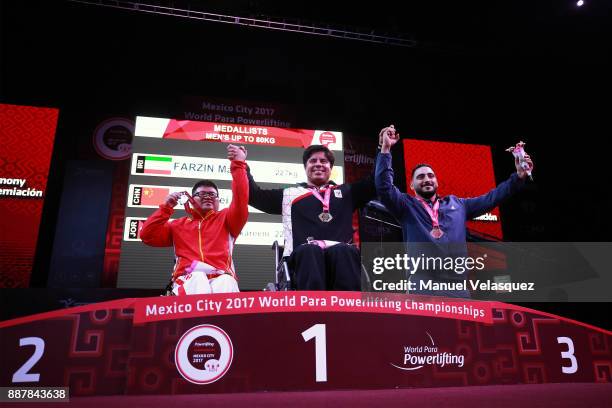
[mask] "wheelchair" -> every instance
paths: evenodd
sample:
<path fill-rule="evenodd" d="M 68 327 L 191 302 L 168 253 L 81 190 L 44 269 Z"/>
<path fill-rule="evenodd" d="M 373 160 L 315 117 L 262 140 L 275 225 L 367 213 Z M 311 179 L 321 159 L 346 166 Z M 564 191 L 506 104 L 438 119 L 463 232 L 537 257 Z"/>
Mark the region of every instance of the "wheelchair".
<path fill-rule="evenodd" d="M 275 261 L 274 282 L 269 282 L 263 290 L 266 291 L 292 291 L 297 289 L 294 271 L 290 270 L 288 257 L 283 257 L 284 247 L 279 244 L 278 241 L 275 240 L 271 248 L 274 252 L 275 256 Z M 370 291 L 372 287 L 371 279 L 362 262 L 361 265 L 362 285 L 365 284 L 366 288 L 362 287 L 362 291 Z"/>
<path fill-rule="evenodd" d="M 159 295 L 161 296 L 174 296 L 176 295 L 172 292 L 174 280 L 171 278 L 169 282 L 163 290 L 162 294 Z"/>
<path fill-rule="evenodd" d="M 382 203 L 376 200 L 370 200 L 359 212 L 360 236 L 362 241 L 375 242 L 402 242 L 403 239 L 399 223 Z M 271 249 L 275 252 L 274 275 L 274 282 L 268 283 L 264 289 L 266 291 L 281 291 L 296 290 L 295 277 L 288 263 L 288 257 L 282 257 L 284 247 L 275 240 Z M 372 278 L 364 266 L 362 258 L 361 267 L 362 281 L 362 291 L 373 291 Z M 365 225 L 371 226 L 369 229 L 363 229 Z M 373 228 L 376 232 L 375 234 L 371 233 Z"/>
<path fill-rule="evenodd" d="M 283 291 L 296 290 L 294 275 L 289 269 L 288 258 L 283 256 L 284 246 L 279 245 L 278 241 L 275 240 L 271 248 L 274 252 L 275 260 L 274 282 L 269 282 L 264 289 L 264 291 Z"/>

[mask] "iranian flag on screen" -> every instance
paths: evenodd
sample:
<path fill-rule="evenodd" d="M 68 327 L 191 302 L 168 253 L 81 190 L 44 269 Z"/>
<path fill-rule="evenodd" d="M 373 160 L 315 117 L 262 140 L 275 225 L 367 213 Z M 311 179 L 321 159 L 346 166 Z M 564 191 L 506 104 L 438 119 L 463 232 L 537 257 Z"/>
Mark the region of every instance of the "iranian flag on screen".
<path fill-rule="evenodd" d="M 138 156 L 138 163 L 137 172 L 147 174 L 159 174 L 170 175 L 172 168 L 172 158 L 170 157 L 149 155 L 145 156 Z M 139 166 L 142 162 L 142 168 Z"/>

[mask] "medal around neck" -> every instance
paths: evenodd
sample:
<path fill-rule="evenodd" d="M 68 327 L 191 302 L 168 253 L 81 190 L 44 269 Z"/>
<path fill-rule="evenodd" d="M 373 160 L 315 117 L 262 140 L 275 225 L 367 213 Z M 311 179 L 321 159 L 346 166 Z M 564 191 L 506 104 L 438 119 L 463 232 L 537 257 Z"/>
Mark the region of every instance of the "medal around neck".
<path fill-rule="evenodd" d="M 330 206 L 331 188 L 327 188 L 324 193 L 324 196 L 321 196 L 320 192 L 314 187 L 311 191 L 313 196 L 322 203 L 323 211 L 318 217 L 322 222 L 326 223 L 330 222 L 333 218 L 329 211 Z"/>
<path fill-rule="evenodd" d="M 431 209 L 424 199 L 417 197 L 418 201 L 420 202 L 427 213 L 431 219 L 433 227 L 429 234 L 435 239 L 439 239 L 443 236 L 444 232 L 440 229 L 439 222 L 439 212 L 440 202 L 437 198 Z"/>
<path fill-rule="evenodd" d="M 325 211 L 320 214 L 319 214 L 318 218 L 323 222 L 327 223 L 331 221 L 333 219 L 332 215 L 328 212 L 325 212 Z"/>
<path fill-rule="evenodd" d="M 438 227 L 434 227 L 430 232 L 430 234 L 433 238 L 438 239 L 440 239 L 444 234 L 444 232 Z"/>

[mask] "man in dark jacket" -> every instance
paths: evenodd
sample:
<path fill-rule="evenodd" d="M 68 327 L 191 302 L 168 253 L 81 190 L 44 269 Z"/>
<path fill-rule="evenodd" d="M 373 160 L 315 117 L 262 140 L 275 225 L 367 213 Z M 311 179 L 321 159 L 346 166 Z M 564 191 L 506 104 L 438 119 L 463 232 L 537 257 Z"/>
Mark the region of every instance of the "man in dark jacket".
<path fill-rule="evenodd" d="M 285 241 L 284 256 L 289 257 L 289 265 L 295 272 L 296 287 L 301 290 L 361 290 L 361 263 L 358 249 L 351 244 L 353 235 L 352 220 L 353 212 L 375 197 L 376 193 L 372 176 L 351 184 L 336 185 L 330 178 L 335 159 L 334 155 L 327 147 L 320 145 L 312 145 L 303 152 L 303 163 L 308 181 L 287 188 L 263 190 L 257 185 L 249 171 L 249 205 L 267 213 L 282 215 L 283 230 Z"/>
<path fill-rule="evenodd" d="M 526 178 L 534 167 L 529 155 L 525 155 L 526 168 L 515 158 L 516 172 L 511 177 L 486 194 L 472 198 L 460 198 L 453 195 L 441 197 L 437 194 L 438 182 L 434 170 L 427 164 L 418 164 L 412 171 L 410 186 L 416 196 L 401 193 L 393 184 L 393 175 L 391 149 L 400 138 L 392 125 L 380 131 L 383 137 L 381 151 L 377 158 L 375 176 L 376 188 L 382 202 L 402 225 L 404 242 L 408 243 L 407 252 L 413 258 L 421 255 L 458 258 L 467 256 L 465 222 L 491 210 L 522 188 Z M 470 297 L 468 289 L 439 293 L 424 290 L 419 290 L 420 281 L 433 280 L 440 282 L 465 281 L 464 275 L 449 271 L 431 270 L 421 269 L 411 276 L 410 281 L 416 283 L 416 289 L 410 293 L 433 294 L 460 297 Z"/>

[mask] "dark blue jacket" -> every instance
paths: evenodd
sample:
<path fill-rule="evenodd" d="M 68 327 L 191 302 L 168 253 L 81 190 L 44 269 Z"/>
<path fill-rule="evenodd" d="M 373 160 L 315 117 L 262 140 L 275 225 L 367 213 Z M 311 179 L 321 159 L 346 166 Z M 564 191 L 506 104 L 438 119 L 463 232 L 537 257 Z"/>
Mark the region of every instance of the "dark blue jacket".
<path fill-rule="evenodd" d="M 524 181 L 515 173 L 508 179 L 486 194 L 472 198 L 460 198 L 453 195 L 445 196 L 440 199 L 439 213 L 439 224 L 444 234 L 440 239 L 436 239 L 431 236 L 432 224 L 431 218 L 422 205 L 415 197 L 399 191 L 393 184 L 393 171 L 391 166 L 392 158 L 390 153 L 380 153 L 377 159 L 375 177 L 376 188 L 382 202 L 397 219 L 402 226 L 404 242 L 406 242 L 408 255 L 415 257 L 423 254 L 427 256 L 460 257 L 467 255 L 465 222 L 492 210 L 503 201 L 522 188 Z M 447 279 L 464 279 L 462 275 L 440 273 L 428 278 Z M 418 279 L 426 276 L 414 276 Z"/>
<path fill-rule="evenodd" d="M 451 195 L 440 198 L 439 217 L 440 228 L 444 231 L 444 235 L 439 239 L 431 237 L 430 232 L 432 228 L 431 218 L 422 205 L 415 197 L 401 192 L 393 185 L 393 171 L 391 167 L 391 154 L 380 153 L 377 160 L 375 178 L 376 188 L 382 202 L 402 225 L 404 242 L 464 243 L 466 239 L 466 231 L 465 222 L 490 211 L 521 188 L 525 183 L 515 173 L 508 179 L 486 194 L 472 198 L 461 198 Z"/>

